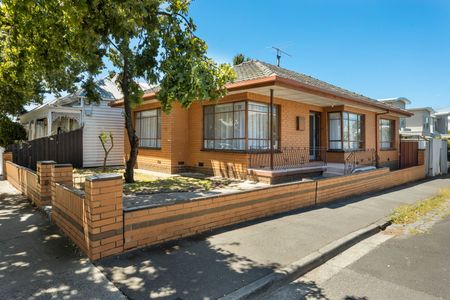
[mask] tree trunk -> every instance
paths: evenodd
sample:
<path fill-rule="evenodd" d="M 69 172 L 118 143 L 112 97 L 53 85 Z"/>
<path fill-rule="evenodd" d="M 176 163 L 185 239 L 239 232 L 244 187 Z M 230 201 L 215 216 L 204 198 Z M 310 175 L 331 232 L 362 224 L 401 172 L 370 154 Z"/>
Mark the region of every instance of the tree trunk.
<path fill-rule="evenodd" d="M 123 72 L 123 76 L 121 86 L 123 95 L 125 114 L 125 124 L 127 132 L 130 148 L 129 157 L 126 163 L 125 180 L 126 183 L 134 183 L 134 167 L 137 159 L 138 149 L 138 138 L 135 133 L 132 122 L 132 116 L 131 105 L 129 99 L 129 87 L 128 82 L 129 78 L 128 69 L 128 62 L 127 58 L 124 58 Z"/>

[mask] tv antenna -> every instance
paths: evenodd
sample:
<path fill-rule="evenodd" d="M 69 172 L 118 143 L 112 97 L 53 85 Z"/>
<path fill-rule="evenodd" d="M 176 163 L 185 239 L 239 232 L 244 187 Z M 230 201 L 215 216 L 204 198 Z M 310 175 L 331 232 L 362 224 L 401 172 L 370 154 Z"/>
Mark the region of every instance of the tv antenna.
<path fill-rule="evenodd" d="M 281 57 L 282 54 L 286 55 L 290 57 L 291 57 L 293 56 L 288 53 L 277 47 L 272 46 L 273 49 L 277 51 L 276 52 L 277 66 L 280 67 L 280 63 Z"/>

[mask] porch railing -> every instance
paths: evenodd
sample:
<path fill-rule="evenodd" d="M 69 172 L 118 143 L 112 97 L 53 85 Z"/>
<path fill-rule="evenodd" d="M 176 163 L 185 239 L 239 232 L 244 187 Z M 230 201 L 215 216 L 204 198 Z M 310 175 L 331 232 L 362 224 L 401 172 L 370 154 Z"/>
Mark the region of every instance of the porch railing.
<path fill-rule="evenodd" d="M 327 152 L 325 148 L 295 147 L 283 147 L 283 148 L 274 150 L 273 157 L 271 155 L 270 151 L 254 150 L 250 152 L 249 159 L 249 168 L 271 170 L 271 160 L 273 159 L 273 170 L 277 170 L 303 167 L 307 165 L 326 165 L 326 154 Z"/>
<path fill-rule="evenodd" d="M 350 152 L 345 158 L 345 164 L 344 171 L 345 169 L 345 174 L 351 174 L 356 168 L 366 166 L 376 166 L 376 150 L 374 149 L 367 149 L 363 150 L 355 150 Z"/>

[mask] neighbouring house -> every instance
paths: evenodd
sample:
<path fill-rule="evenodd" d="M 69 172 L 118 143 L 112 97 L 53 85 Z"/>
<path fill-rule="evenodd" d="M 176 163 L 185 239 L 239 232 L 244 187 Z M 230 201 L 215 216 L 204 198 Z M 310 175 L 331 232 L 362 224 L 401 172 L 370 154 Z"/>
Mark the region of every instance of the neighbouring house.
<path fill-rule="evenodd" d="M 435 111 L 432 107 L 416 108 L 407 108 L 406 106 L 411 104 L 410 100 L 404 97 L 399 97 L 395 98 L 379 99 L 382 102 L 392 106 L 408 110 L 414 114 L 411 118 L 400 118 L 400 130 L 402 135 L 407 136 L 413 136 L 430 137 L 448 134 L 450 119 L 449 120 L 450 112 L 450 107 Z"/>
<path fill-rule="evenodd" d="M 76 145 L 82 152 L 82 167 L 92 167 L 101 166 L 103 163 L 104 152 L 98 136 L 103 131 L 108 132 L 112 132 L 114 140 L 114 147 L 109 155 L 107 164 L 111 166 L 116 165 L 123 165 L 124 133 L 124 116 L 123 109 L 118 107 L 112 107 L 107 104 L 113 101 L 122 98 L 122 94 L 115 82 L 115 78 L 107 78 L 97 81 L 97 89 L 102 97 L 100 102 L 91 104 L 87 101 L 85 92 L 82 88 L 77 92 L 66 96 L 55 99 L 39 106 L 19 117 L 20 122 L 25 128 L 28 134 L 28 140 L 34 140 L 69 132 L 82 128 L 82 136 L 81 141 L 82 145 Z"/>
<path fill-rule="evenodd" d="M 237 79 L 227 85 L 228 95 L 217 101 L 204 100 L 196 101 L 187 111 L 176 104 L 170 114 L 163 113 L 156 95 L 158 88 L 147 90 L 142 104 L 134 108 L 133 122 L 140 141 L 136 168 L 173 173 L 185 171 L 194 171 L 228 177 L 274 181 L 280 177 L 288 178 L 318 173 L 334 168 L 343 174 L 349 165 L 354 169 L 358 165 L 368 165 L 385 166 L 395 169 L 399 167 L 399 118 L 412 116 L 410 112 L 349 91 L 305 75 L 260 61 L 252 60 L 235 66 Z M 112 107 L 122 107 L 123 100 L 113 102 Z M 129 152 L 126 148 L 125 155 Z"/>
<path fill-rule="evenodd" d="M 411 101 L 408 99 L 404 97 L 398 97 L 394 98 L 390 98 L 380 99 L 378 100 L 389 105 L 391 105 L 398 108 L 405 109 L 406 111 L 406 106 L 411 104 Z M 406 128 L 406 119 L 407 118 L 403 117 L 401 118 L 400 119 L 400 125 L 399 127 L 400 131 L 404 131 Z"/>
<path fill-rule="evenodd" d="M 438 131 L 443 135 L 447 137 L 449 137 L 450 123 L 450 106 L 439 109 L 436 114 Z"/>

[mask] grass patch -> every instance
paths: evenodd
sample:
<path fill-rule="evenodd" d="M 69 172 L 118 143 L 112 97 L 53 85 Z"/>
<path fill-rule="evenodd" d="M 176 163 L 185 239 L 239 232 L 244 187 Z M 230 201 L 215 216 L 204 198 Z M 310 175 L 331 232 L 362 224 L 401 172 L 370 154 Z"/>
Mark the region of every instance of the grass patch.
<path fill-rule="evenodd" d="M 124 183 L 124 193 L 129 194 L 134 194 L 138 193 L 145 194 L 166 193 L 177 192 L 194 192 L 207 191 L 218 188 L 222 188 L 232 183 L 232 180 L 224 178 L 212 177 L 207 177 L 201 178 L 186 176 L 177 176 L 165 178 L 161 178 L 147 174 L 135 171 L 134 176 L 135 182 L 130 184 Z M 85 179 L 86 177 L 98 174 L 109 174 L 113 173 L 123 175 L 125 171 L 124 169 L 116 168 L 108 168 L 104 171 L 100 168 L 87 168 L 85 169 L 74 169 L 74 184 L 76 188 L 84 189 Z"/>
<path fill-rule="evenodd" d="M 135 178 L 136 182 L 134 183 L 124 185 L 124 193 L 129 194 L 141 193 L 144 194 L 164 193 L 179 192 L 191 192 L 208 191 L 215 188 L 221 188 L 230 184 L 232 180 L 217 178 L 209 178 L 201 179 L 189 177 L 177 176 L 168 178 L 149 180 L 140 180 L 139 178 Z"/>
<path fill-rule="evenodd" d="M 395 209 L 391 217 L 391 221 L 396 224 L 408 224 L 416 222 L 418 220 L 433 210 L 438 208 L 444 204 L 446 200 L 450 199 L 450 188 L 446 188 L 441 190 L 437 195 L 425 200 L 409 205 L 404 205 L 399 207 Z"/>

